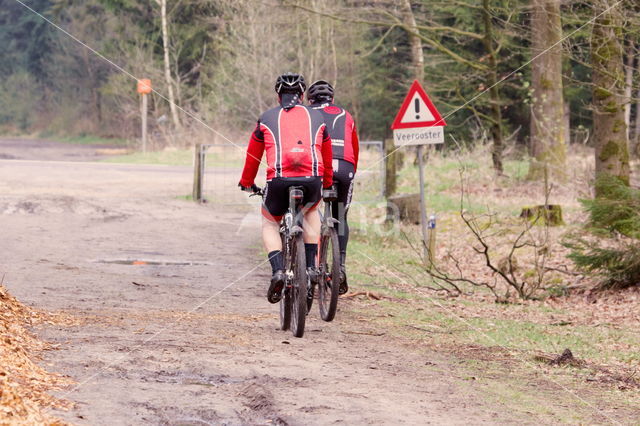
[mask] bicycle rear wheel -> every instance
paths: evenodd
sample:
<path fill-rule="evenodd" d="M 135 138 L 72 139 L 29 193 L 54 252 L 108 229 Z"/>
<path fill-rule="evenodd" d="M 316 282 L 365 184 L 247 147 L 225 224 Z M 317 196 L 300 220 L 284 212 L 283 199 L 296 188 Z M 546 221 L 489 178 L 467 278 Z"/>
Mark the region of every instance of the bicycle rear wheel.
<path fill-rule="evenodd" d="M 334 319 L 337 309 L 340 280 L 340 253 L 337 232 L 334 228 L 331 228 L 328 235 L 323 235 L 321 243 L 320 263 L 321 275 L 318 285 L 318 302 L 321 318 L 328 322 Z"/>
<path fill-rule="evenodd" d="M 303 337 L 307 310 L 307 280 L 305 250 L 302 234 L 295 235 L 292 247 L 292 266 L 294 274 L 290 291 L 291 297 L 291 309 L 292 313 L 291 318 L 292 322 L 292 332 L 295 337 Z"/>

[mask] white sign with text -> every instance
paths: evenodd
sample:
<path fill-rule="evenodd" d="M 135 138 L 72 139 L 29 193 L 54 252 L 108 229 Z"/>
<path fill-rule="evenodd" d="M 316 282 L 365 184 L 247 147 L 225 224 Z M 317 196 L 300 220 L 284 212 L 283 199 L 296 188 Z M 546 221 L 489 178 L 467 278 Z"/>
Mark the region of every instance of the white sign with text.
<path fill-rule="evenodd" d="M 435 126 L 431 127 L 413 128 L 393 129 L 395 146 L 423 145 L 428 144 L 437 144 L 444 143 L 444 130 L 443 126 Z"/>

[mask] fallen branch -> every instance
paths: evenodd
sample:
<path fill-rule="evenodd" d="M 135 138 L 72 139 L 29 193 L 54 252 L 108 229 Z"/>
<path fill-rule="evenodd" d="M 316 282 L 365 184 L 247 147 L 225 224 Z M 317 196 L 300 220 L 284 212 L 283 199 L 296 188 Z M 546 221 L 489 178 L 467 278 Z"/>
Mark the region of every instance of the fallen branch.
<path fill-rule="evenodd" d="M 385 335 L 385 333 L 383 332 L 368 332 L 348 331 L 344 331 L 344 333 L 349 334 L 366 335 L 379 337 Z"/>
<path fill-rule="evenodd" d="M 534 360 L 545 363 L 549 365 L 556 365 L 560 366 L 565 365 L 570 365 L 576 367 L 581 367 L 585 365 L 585 362 L 574 357 L 570 349 L 566 348 L 560 355 L 551 355 L 543 353 L 538 354 L 534 356 Z"/>
<path fill-rule="evenodd" d="M 359 296 L 364 296 L 367 298 L 375 300 L 380 300 L 384 298 L 384 297 L 378 294 L 372 292 L 366 291 L 358 291 L 356 292 L 348 293 L 340 297 L 345 298 L 353 298 Z"/>

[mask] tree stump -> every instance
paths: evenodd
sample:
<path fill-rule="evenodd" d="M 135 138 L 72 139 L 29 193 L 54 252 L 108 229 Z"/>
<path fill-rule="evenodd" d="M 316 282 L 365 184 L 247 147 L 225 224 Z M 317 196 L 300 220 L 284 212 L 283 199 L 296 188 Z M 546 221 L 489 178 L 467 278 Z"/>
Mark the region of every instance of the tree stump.
<path fill-rule="evenodd" d="M 562 209 L 560 205 L 537 205 L 539 206 L 527 207 L 523 207 L 520 217 L 528 220 L 532 222 L 536 225 L 540 225 L 557 226 L 564 225 L 562 214 Z"/>
<path fill-rule="evenodd" d="M 388 198 L 389 209 L 391 213 L 398 213 L 401 221 L 409 223 L 418 224 L 420 223 L 420 193 L 414 194 L 401 194 L 392 196 Z"/>

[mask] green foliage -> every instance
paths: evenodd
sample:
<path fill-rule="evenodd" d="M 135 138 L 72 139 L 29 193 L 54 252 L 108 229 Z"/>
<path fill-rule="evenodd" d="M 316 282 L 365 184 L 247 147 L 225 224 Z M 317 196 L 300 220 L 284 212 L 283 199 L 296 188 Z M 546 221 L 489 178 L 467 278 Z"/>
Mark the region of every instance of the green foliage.
<path fill-rule="evenodd" d="M 608 232 L 617 232 L 625 236 L 636 239 L 640 239 L 640 190 L 626 185 L 617 177 L 607 174 L 601 174 L 596 181 L 596 193 L 600 194 L 597 198 L 590 200 L 581 200 L 581 202 L 590 216 L 590 222 L 589 226 L 594 230 L 605 230 Z"/>
<path fill-rule="evenodd" d="M 398 24 L 403 18 L 400 2 L 353 1 L 311 2 L 304 0 L 281 2 L 261 2 L 214 0 L 168 0 L 171 75 L 178 103 L 213 127 L 231 130 L 250 129 L 259 113 L 275 103 L 272 84 L 277 73 L 287 70 L 299 70 L 310 80 L 320 78 L 334 79 L 337 101 L 352 111 L 363 139 L 381 139 L 391 136 L 389 126 L 413 77 L 408 33 Z M 92 132 L 102 136 L 132 138 L 139 132 L 139 107 L 133 79 L 100 59 L 13 0 L 0 0 L 0 72 L 3 95 L 0 99 L 0 124 L 28 132 L 48 130 L 73 135 Z M 486 92 L 491 65 L 486 51 L 482 3 L 476 0 L 456 3 L 437 0 L 410 2 L 423 40 L 425 86 L 441 113 L 447 117 L 447 132 L 465 146 L 490 138 L 492 105 Z M 158 92 L 167 93 L 163 62 L 163 47 L 158 4 L 154 1 L 118 0 L 32 0 L 30 6 L 135 76 L 151 78 Z M 496 56 L 496 76 L 508 78 L 497 86 L 504 136 L 512 133 L 523 144 L 529 132 L 530 62 L 530 0 L 494 0 L 489 2 Z M 570 104 L 571 126 L 591 127 L 591 112 L 584 106 L 591 102 L 589 41 L 590 26 L 584 26 L 593 16 L 593 6 L 583 2 L 571 2 L 563 7 L 564 33 L 573 35 L 565 42 L 565 100 Z M 168 114 L 168 104 L 155 95 L 150 103 L 150 116 L 156 119 Z M 29 82 L 29 90 L 17 90 L 23 83 L 9 87 L 10 81 Z M 152 119 L 150 132 L 165 130 Z M 629 32 L 637 31 L 637 24 L 630 20 Z"/>
<path fill-rule="evenodd" d="M 11 74 L 6 80 L 0 80 L 0 103 L 3 107 L 0 110 L 0 124 L 24 132 L 32 125 L 33 112 L 37 107 L 36 103 L 38 98 L 37 93 L 37 83 L 31 74 L 24 71 Z"/>
<path fill-rule="evenodd" d="M 368 88 L 362 92 L 362 107 L 365 112 L 362 117 L 359 127 L 366 137 L 379 140 L 391 137 L 390 125 L 407 91 L 412 78 L 405 64 L 410 62 L 409 46 L 405 32 L 399 28 L 392 31 L 379 49 L 372 53 L 366 60 L 365 65 L 370 71 L 365 77 L 362 86 Z M 372 45 L 385 32 L 374 28 L 369 33 L 367 37 Z"/>
<path fill-rule="evenodd" d="M 603 277 L 603 281 L 600 285 L 604 288 L 622 288 L 640 284 L 640 243 L 636 240 L 626 242 L 614 241 L 615 246 L 611 248 L 602 248 L 597 245 L 601 243 L 600 241 L 581 238 L 565 245 L 572 249 L 572 253 L 569 256 L 575 263 L 580 268 L 588 272 L 599 274 Z"/>
<path fill-rule="evenodd" d="M 15 72 L 26 72 L 36 79 L 40 80 L 46 78 L 48 61 L 51 53 L 51 48 L 55 41 L 55 34 L 50 26 L 44 20 L 15 1 L 7 0 L 0 0 L 0 48 L 2 52 L 0 63 L 0 75 L 7 76 Z M 51 0 L 37 0 L 29 2 L 29 7 L 45 16 L 50 17 Z"/>
<path fill-rule="evenodd" d="M 596 181 L 596 191 L 600 196 L 592 200 L 580 200 L 591 217 L 587 227 L 591 235 L 571 235 L 566 238 L 565 245 L 572 250 L 569 256 L 579 268 L 591 273 L 595 273 L 603 277 L 602 286 L 608 288 L 620 288 L 640 284 L 640 190 L 629 187 L 616 177 L 603 173 Z"/>

